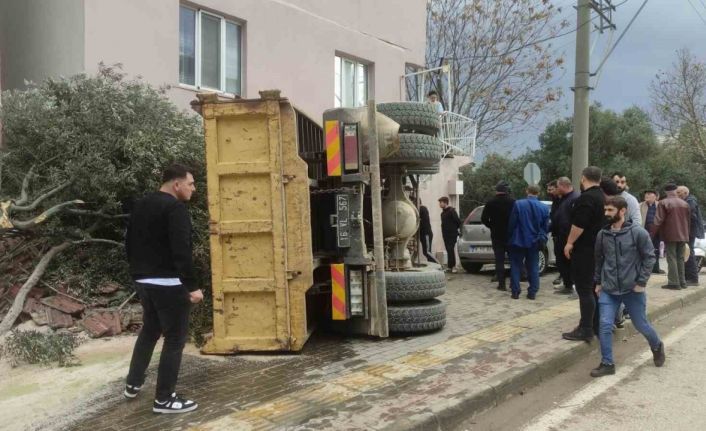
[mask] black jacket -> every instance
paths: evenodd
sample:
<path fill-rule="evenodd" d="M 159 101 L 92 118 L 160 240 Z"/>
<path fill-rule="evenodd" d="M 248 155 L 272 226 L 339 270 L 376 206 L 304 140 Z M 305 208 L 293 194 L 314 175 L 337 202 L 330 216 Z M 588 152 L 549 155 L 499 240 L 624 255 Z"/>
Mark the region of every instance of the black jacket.
<path fill-rule="evenodd" d="M 570 213 L 570 223 L 584 230 L 574 244 L 575 249 L 579 249 L 593 253 L 596 237 L 598 233 L 605 225 L 605 212 L 604 207 L 605 197 L 602 190 L 599 186 L 594 186 L 582 192 L 580 196 L 574 201 Z"/>
<path fill-rule="evenodd" d="M 430 221 L 430 217 L 428 209 L 426 206 L 419 206 L 420 226 L 420 235 L 432 236 L 432 229 Z"/>
<path fill-rule="evenodd" d="M 556 237 L 568 237 L 571 227 L 571 210 L 576 199 L 580 196 L 578 192 L 572 190 L 572 192 L 562 197 L 557 204 L 557 208 L 553 213 L 551 217 L 551 232 Z"/>
<path fill-rule="evenodd" d="M 448 206 L 442 210 L 441 217 L 441 222 L 442 234 L 443 238 L 447 238 L 452 239 L 458 237 L 459 233 L 462 223 L 455 209 L 450 206 Z"/>
<path fill-rule="evenodd" d="M 190 291 L 198 290 L 195 280 L 192 258 L 192 229 L 191 220 L 186 205 L 171 195 L 160 191 L 149 194 L 137 202 L 132 209 L 126 237 L 126 250 L 130 268 L 130 272 L 134 280 L 145 278 L 179 278 L 184 286 Z"/>
<path fill-rule="evenodd" d="M 491 241 L 507 243 L 508 235 L 508 224 L 510 216 L 515 200 L 506 194 L 493 196 L 486 204 L 481 215 L 481 222 L 491 230 Z"/>

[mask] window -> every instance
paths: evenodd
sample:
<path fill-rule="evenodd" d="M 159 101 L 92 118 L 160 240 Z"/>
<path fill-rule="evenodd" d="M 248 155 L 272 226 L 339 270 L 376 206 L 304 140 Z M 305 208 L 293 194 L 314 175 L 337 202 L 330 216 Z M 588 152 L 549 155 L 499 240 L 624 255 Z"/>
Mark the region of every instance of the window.
<path fill-rule="evenodd" d="M 358 107 L 366 104 L 368 97 L 368 65 L 346 58 L 335 56 L 335 94 L 334 107 Z"/>
<path fill-rule="evenodd" d="M 210 13 L 181 6 L 180 11 L 180 29 L 179 83 L 239 95 L 241 94 L 241 75 L 242 29 L 241 25 Z"/>

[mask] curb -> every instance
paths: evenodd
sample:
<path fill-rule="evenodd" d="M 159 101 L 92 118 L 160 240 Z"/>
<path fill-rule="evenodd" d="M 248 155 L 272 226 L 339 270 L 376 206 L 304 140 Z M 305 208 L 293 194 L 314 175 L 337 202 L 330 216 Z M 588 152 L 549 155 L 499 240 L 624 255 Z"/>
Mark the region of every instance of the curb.
<path fill-rule="evenodd" d="M 472 391 L 467 397 L 447 406 L 442 410 L 432 413 L 426 413 L 413 418 L 408 418 L 388 429 L 395 430 L 411 430 L 418 431 L 452 429 L 460 423 L 502 403 L 513 395 L 538 385 L 543 381 L 549 380 L 589 353 L 598 350 L 599 343 L 595 341 L 591 343 L 577 343 L 568 349 L 562 351 L 540 363 L 534 363 L 519 369 L 511 369 L 492 379 L 483 390 Z M 706 288 L 701 288 L 685 296 L 672 301 L 647 313 L 650 321 L 658 321 L 674 311 L 682 309 L 706 297 Z M 625 335 L 632 336 L 638 333 L 631 324 L 625 326 Z"/>

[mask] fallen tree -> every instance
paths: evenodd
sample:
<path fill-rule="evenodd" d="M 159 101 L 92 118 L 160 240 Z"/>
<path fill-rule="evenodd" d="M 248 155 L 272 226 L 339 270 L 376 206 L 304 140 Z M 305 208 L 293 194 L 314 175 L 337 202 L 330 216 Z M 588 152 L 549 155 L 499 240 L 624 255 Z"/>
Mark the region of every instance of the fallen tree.
<path fill-rule="evenodd" d="M 197 188 L 204 190 L 202 133 L 199 119 L 187 112 L 178 110 L 166 97 L 164 89 L 155 89 L 140 80 L 128 80 L 118 67 L 100 66 L 97 76 L 78 75 L 65 79 L 51 79 L 22 91 L 16 90 L 3 92 L 0 116 L 4 130 L 4 145 L 0 150 L 0 241 L 9 237 L 31 244 L 40 252 L 33 256 L 30 269 L 19 271 L 13 282 L 21 285 L 9 310 L 0 323 L 0 335 L 8 331 L 22 311 L 28 292 L 40 284 L 84 300 L 96 295 L 97 287 L 108 282 L 128 286 L 130 282 L 122 246 L 126 220 L 133 200 L 159 187 L 161 169 L 169 163 L 180 162 L 191 166 L 198 180 Z M 206 196 L 197 196 L 192 205 L 196 258 L 202 285 L 209 287 Z M 7 257 L 3 267 L 13 269 L 23 255 L 18 253 Z M 0 286 L 11 283 L 10 277 L 3 277 Z"/>

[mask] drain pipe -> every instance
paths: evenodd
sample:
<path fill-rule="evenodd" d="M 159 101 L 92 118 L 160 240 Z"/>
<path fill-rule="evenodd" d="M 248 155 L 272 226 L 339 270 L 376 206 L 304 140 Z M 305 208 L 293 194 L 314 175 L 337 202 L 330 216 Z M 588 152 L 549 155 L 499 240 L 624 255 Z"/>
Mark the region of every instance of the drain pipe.
<path fill-rule="evenodd" d="M 377 117 L 375 99 L 368 101 L 367 135 L 370 169 L 371 199 L 375 272 L 375 281 L 372 285 L 371 296 L 371 321 L 370 325 L 371 335 L 376 335 L 380 337 L 389 337 L 386 295 L 384 242 L 382 216 L 382 193 L 380 169 L 380 159 L 376 117 Z"/>

